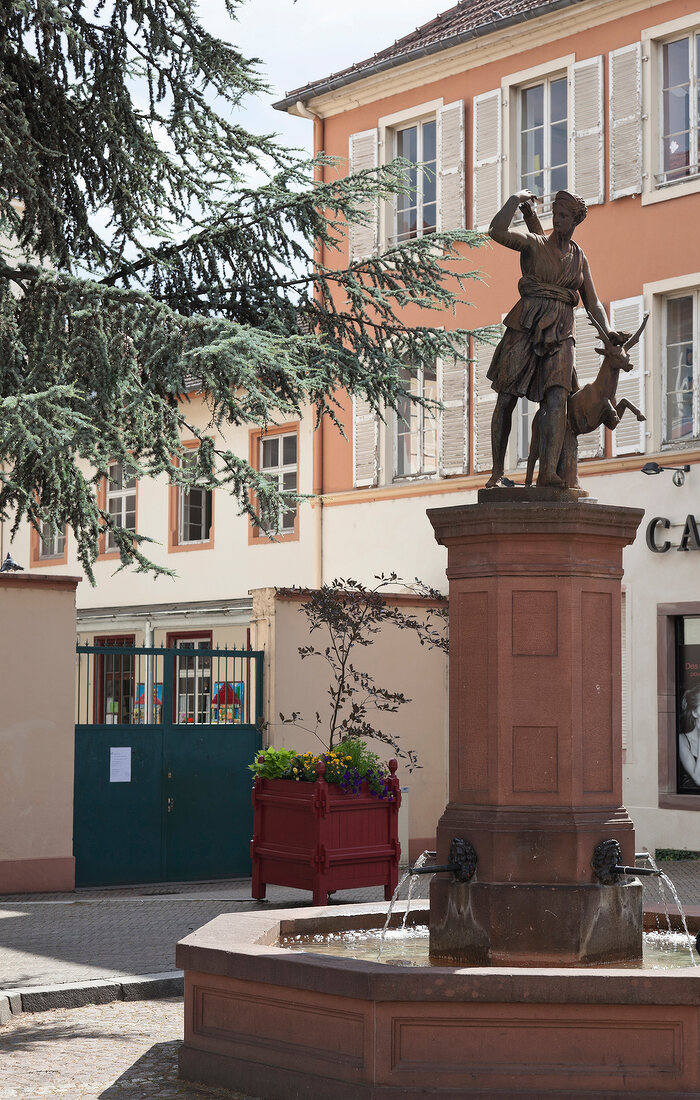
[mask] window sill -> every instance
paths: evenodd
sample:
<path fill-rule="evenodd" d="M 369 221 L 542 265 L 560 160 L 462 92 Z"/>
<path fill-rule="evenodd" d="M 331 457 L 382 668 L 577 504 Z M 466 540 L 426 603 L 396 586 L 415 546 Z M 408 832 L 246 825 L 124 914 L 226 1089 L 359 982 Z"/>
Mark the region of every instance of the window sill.
<path fill-rule="evenodd" d="M 681 181 L 656 188 L 646 187 L 642 194 L 642 206 L 649 205 L 693 194 L 700 192 L 700 175 L 691 179 Z"/>
<path fill-rule="evenodd" d="M 658 803 L 659 808 L 664 809 L 679 809 L 694 812 L 700 811 L 700 793 L 696 794 L 691 794 L 666 793 L 664 794 L 659 794 Z"/>
<path fill-rule="evenodd" d="M 214 549 L 214 540 L 207 540 L 209 541 L 182 543 L 173 543 L 168 546 L 168 552 L 172 553 Z"/>
<path fill-rule="evenodd" d="M 249 545 L 274 545 L 280 543 L 299 541 L 299 533 L 295 526 L 294 531 L 290 531 L 273 535 L 268 535 L 258 531 L 257 529 L 252 529 L 249 533 Z"/>

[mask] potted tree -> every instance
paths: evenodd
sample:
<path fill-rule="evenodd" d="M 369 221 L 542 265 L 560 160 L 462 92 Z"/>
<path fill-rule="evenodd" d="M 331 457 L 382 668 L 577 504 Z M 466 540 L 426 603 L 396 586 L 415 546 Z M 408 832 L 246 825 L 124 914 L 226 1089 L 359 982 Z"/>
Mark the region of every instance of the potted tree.
<path fill-rule="evenodd" d="M 398 736 L 375 725 L 378 714 L 396 711 L 409 700 L 402 694 L 379 686 L 368 672 L 360 670 L 353 661 L 354 651 L 370 646 L 381 628 L 411 629 L 422 646 L 446 648 L 447 603 L 440 594 L 417 581 L 409 587 L 394 574 L 379 577 L 371 589 L 353 580 L 338 580 L 317 590 L 292 590 L 302 597 L 300 611 L 308 619 L 310 636 L 320 632 L 325 643 L 318 649 L 313 642 L 298 649 L 302 659 L 324 659 L 330 668 L 329 713 L 326 722 L 317 711 L 313 727 L 306 726 L 300 712 L 280 716 L 282 723 L 312 732 L 323 751 L 299 753 L 293 749 L 266 749 L 249 765 L 255 776 L 253 791 L 254 833 L 251 845 L 253 897 L 264 899 L 267 883 L 312 890 L 314 904 L 321 905 L 335 890 L 383 885 L 386 899 L 391 897 L 397 885 L 400 854 L 398 818 L 401 796 L 397 770 L 400 759 L 409 772 L 420 766 L 412 749 L 404 749 Z M 424 609 L 419 615 L 392 602 L 389 590 L 398 587 L 425 598 Z M 367 743 L 373 740 L 393 752 L 392 758 L 385 764 Z"/>

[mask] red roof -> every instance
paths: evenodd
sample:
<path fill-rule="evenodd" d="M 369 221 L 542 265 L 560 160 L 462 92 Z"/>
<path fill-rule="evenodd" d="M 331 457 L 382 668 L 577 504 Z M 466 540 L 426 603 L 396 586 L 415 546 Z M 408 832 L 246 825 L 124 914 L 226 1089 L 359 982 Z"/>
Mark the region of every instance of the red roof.
<path fill-rule="evenodd" d="M 285 99 L 273 105 L 280 110 L 285 110 L 299 100 L 306 101 L 324 92 L 333 90 L 372 74 L 407 62 L 425 54 L 432 53 L 513 24 L 526 21 L 559 9 L 583 2 L 583 0 L 461 0 L 456 5 L 398 40 L 392 45 L 367 59 L 329 76 L 288 92 Z"/>

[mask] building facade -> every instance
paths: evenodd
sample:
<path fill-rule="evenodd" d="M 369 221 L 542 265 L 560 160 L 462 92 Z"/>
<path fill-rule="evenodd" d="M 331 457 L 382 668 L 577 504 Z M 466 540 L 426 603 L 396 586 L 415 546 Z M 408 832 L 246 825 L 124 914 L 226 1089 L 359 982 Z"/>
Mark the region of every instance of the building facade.
<path fill-rule="evenodd" d="M 401 156 L 415 164 L 413 193 L 377 209 L 371 224 L 349 234 L 349 259 L 438 229 L 484 229 L 509 195 L 525 187 L 541 195 L 540 216 L 545 232 L 551 227 L 551 199 L 560 187 L 582 195 L 589 215 L 576 232 L 613 327 L 632 332 L 650 314 L 629 373 L 621 377 L 617 391 L 645 412 L 642 424 L 628 414 L 614 434 L 603 430 L 582 440 L 580 474 L 583 487 L 602 503 L 640 506 L 646 514 L 636 542 L 625 554 L 623 641 L 623 732 L 625 748 L 625 798 L 642 846 L 700 850 L 700 732 L 692 690 L 700 665 L 700 552 L 694 489 L 700 475 L 700 231 L 700 14 L 683 0 L 649 4 L 634 0 L 510 0 L 460 4 L 368 60 L 292 92 L 276 106 L 313 121 L 315 146 L 359 171 Z M 364 581 L 393 570 L 445 590 L 445 553 L 434 541 L 425 509 L 474 502 L 490 471 L 490 421 L 496 399 L 486 377 L 493 349 L 476 341 L 469 364 L 443 361 L 406 366 L 415 393 L 440 399 L 443 409 L 434 416 L 414 405 L 377 418 L 363 403 L 340 396 L 345 438 L 330 424 L 314 432 L 311 417 L 277 425 L 265 435 L 236 428 L 226 441 L 285 486 L 313 496 L 280 519 L 278 538 L 270 539 L 237 514 L 224 493 L 184 492 L 157 481 L 138 484 L 116 465 L 102 490 L 107 509 L 159 541 L 149 554 L 178 573 L 175 580 L 117 571 L 118 559 L 106 544 L 96 565 L 97 586 L 78 586 L 80 641 L 131 639 L 137 644 L 260 647 L 270 635 L 270 615 L 253 592 L 355 576 Z M 469 284 L 470 305 L 437 319 L 441 325 L 471 329 L 500 324 L 517 299 L 518 257 L 494 244 L 464 252 L 483 277 Z M 445 700 L 435 707 L 435 728 L 426 730 L 423 696 L 420 739 L 427 749 L 430 799 L 411 802 L 413 848 L 430 846 L 430 828 L 445 804 Z M 69 575 L 77 570 L 70 536 L 17 535 L 11 553 L 32 570 Z M 523 481 L 533 407 L 522 399 L 514 417 L 507 462 L 509 477 Z M 576 313 L 576 369 L 581 385 L 599 370 L 595 335 L 581 308 Z M 444 674 L 436 665 L 426 680 L 418 653 L 408 668 L 409 678 L 429 694 L 444 691 Z M 277 687 L 267 737 L 281 745 L 289 734 L 273 719 L 279 710 L 298 709 L 297 699 L 281 699 Z M 690 467 L 676 485 L 669 471 L 645 477 L 642 467 Z M 187 414 L 206 426 L 206 405 L 193 394 Z M 272 672 L 268 684 L 295 683 Z M 293 660 L 277 646 L 275 662 Z"/>

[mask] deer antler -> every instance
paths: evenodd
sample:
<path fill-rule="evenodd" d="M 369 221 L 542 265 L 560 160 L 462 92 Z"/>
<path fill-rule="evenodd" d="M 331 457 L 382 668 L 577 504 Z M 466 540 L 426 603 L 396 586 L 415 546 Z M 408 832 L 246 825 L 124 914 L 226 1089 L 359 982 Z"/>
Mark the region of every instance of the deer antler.
<path fill-rule="evenodd" d="M 596 330 L 604 344 L 606 351 L 612 351 L 617 347 L 596 319 L 587 310 L 587 315 L 590 322 Z"/>
<path fill-rule="evenodd" d="M 624 348 L 628 351 L 637 344 L 645 327 L 649 317 L 649 313 L 647 311 L 644 315 L 642 322 L 636 332 L 624 343 Z"/>

